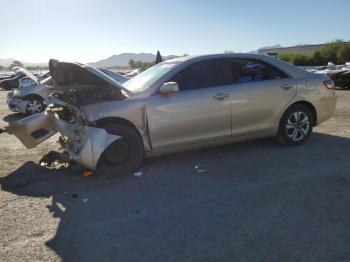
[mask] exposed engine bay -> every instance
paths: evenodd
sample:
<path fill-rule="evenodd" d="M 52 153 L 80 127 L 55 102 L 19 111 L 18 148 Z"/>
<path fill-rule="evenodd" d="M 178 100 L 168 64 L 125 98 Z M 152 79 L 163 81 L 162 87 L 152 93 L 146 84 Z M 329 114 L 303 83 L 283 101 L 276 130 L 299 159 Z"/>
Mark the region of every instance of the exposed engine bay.
<path fill-rule="evenodd" d="M 126 97 L 125 92 L 121 86 L 108 76 L 102 72 L 96 69 L 92 70 L 90 68 L 83 65 L 73 63 L 61 62 L 52 59 L 49 63 L 50 72 L 55 82 L 56 87 L 55 96 L 61 100 L 70 104 L 78 107 L 90 104 L 108 101 L 115 101 L 122 100 Z"/>
<path fill-rule="evenodd" d="M 86 105 L 91 104 L 109 101 L 116 101 L 125 99 L 125 97 L 120 90 L 114 87 L 109 87 L 90 85 L 86 85 L 74 84 L 76 85 L 60 86 L 59 91 L 56 91 L 53 95 L 59 99 L 69 104 L 79 107 Z"/>
<path fill-rule="evenodd" d="M 105 129 L 91 126 L 88 123 L 84 114 L 83 106 L 102 102 L 123 100 L 128 97 L 128 90 L 124 89 L 120 84 L 99 70 L 86 65 L 75 63 L 70 63 L 60 62 L 56 60 L 50 60 L 49 65 L 51 75 L 55 83 L 52 94 L 48 98 L 46 102 L 47 106 L 46 111 L 10 123 L 8 127 L 0 132 L 7 132 L 14 135 L 29 149 L 36 146 L 49 138 L 57 132 L 61 134 L 58 141 L 64 151 L 61 159 L 69 159 L 77 162 L 90 169 L 95 170 L 99 159 L 104 150 L 112 143 L 122 137 L 108 133 Z M 56 156 L 59 154 L 50 154 Z"/>

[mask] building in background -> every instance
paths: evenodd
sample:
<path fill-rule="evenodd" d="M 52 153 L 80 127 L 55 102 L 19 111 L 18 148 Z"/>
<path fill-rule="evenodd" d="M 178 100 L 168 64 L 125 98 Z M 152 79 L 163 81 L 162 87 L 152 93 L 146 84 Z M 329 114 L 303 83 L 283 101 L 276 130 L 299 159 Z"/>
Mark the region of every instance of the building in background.
<path fill-rule="evenodd" d="M 288 47 L 264 48 L 258 50 L 258 54 L 273 56 L 277 57 L 280 54 L 295 54 L 311 56 L 312 55 L 317 51 L 319 51 L 323 46 L 324 48 L 325 44 L 317 44 L 315 45 L 300 45 Z"/>

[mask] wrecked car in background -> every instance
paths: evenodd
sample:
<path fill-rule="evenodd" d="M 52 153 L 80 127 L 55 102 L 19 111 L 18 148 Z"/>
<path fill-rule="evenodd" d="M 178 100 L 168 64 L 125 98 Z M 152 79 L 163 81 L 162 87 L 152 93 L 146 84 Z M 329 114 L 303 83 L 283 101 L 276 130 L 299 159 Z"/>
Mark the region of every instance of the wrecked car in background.
<path fill-rule="evenodd" d="M 48 97 L 46 112 L 33 115 L 18 121 L 11 122 L 5 131 L 13 134 L 28 148 L 33 148 L 57 132 L 61 134 L 58 141 L 63 149 L 62 158 L 71 159 L 91 169 L 106 173 L 118 174 L 134 171 L 140 164 L 144 156 L 152 156 L 215 145 L 266 137 L 277 137 L 282 144 L 289 146 L 299 145 L 305 142 L 311 133 L 314 126 L 326 121 L 334 112 L 336 101 L 333 83 L 328 76 L 309 73 L 292 65 L 267 56 L 248 54 L 224 54 L 204 56 L 176 58 L 153 66 L 122 85 L 91 66 L 77 63 L 68 63 L 50 60 L 49 66 L 51 75 L 57 85 L 57 91 Z"/>
<path fill-rule="evenodd" d="M 329 62 L 326 66 L 308 70 L 310 72 L 312 72 L 318 74 L 325 74 L 329 76 L 334 82 L 336 87 L 338 88 L 345 89 L 350 89 L 350 63 L 348 62 L 343 65 L 339 66 L 340 65 L 336 66 L 335 64 Z"/>
<path fill-rule="evenodd" d="M 0 80 L 0 88 L 4 89 L 5 90 L 9 90 L 14 89 L 19 87 L 19 83 L 22 78 L 26 76 L 23 72 L 19 71 L 17 72 L 16 72 L 9 77 L 6 77 L 2 80 Z"/>
<path fill-rule="evenodd" d="M 34 82 L 33 79 L 30 77 L 26 76 L 21 79 L 20 79 L 19 83 L 19 87 L 18 88 L 26 87 L 36 83 L 35 79 L 39 82 L 43 81 L 44 80 L 50 76 L 50 74 L 48 71 L 47 73 L 39 74 L 40 75 L 32 73 L 35 77 Z"/>
<path fill-rule="evenodd" d="M 46 107 L 46 102 L 45 102 L 50 94 L 55 91 L 55 86 L 54 81 L 50 75 L 50 72 L 41 75 L 35 78 L 29 71 L 25 70 L 26 72 L 26 76 L 20 80 L 20 84 L 18 89 L 12 92 L 8 93 L 7 102 L 9 109 L 14 112 L 31 115 L 44 111 Z M 120 83 L 123 83 L 128 79 L 110 70 L 106 69 L 98 69 Z M 21 83 L 22 79 L 27 81 L 25 83 Z"/>
<path fill-rule="evenodd" d="M 45 74 L 46 78 L 42 77 L 37 79 L 33 74 L 26 70 L 26 78 L 31 80 L 26 82 L 27 84 L 20 85 L 19 88 L 7 94 L 7 102 L 9 109 L 13 112 L 31 115 L 42 112 L 46 108 L 45 101 L 52 90 L 53 81 L 49 74 Z"/>

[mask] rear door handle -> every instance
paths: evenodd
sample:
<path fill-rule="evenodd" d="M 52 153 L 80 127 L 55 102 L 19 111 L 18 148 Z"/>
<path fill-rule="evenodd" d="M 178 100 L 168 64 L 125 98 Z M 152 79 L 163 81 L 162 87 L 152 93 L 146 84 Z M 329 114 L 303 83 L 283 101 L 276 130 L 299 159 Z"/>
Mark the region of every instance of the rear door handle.
<path fill-rule="evenodd" d="M 213 97 L 214 99 L 219 100 L 223 100 L 229 96 L 228 94 L 224 93 L 219 93 L 214 96 Z"/>
<path fill-rule="evenodd" d="M 279 87 L 284 90 L 288 90 L 293 87 L 291 86 L 293 85 L 288 84 L 284 84 Z"/>

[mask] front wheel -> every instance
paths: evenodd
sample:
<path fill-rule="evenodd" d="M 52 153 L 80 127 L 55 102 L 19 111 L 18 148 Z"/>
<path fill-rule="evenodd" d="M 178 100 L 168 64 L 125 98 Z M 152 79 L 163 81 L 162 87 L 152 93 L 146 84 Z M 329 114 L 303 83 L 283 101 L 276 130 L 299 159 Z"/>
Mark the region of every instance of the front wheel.
<path fill-rule="evenodd" d="M 296 104 L 290 107 L 283 115 L 279 124 L 278 137 L 278 141 L 282 144 L 288 146 L 293 146 L 302 144 L 305 142 L 312 132 L 313 126 L 314 121 L 313 116 L 309 109 L 303 105 Z"/>
<path fill-rule="evenodd" d="M 144 149 L 142 140 L 139 134 L 135 129 L 123 124 L 107 124 L 104 128 L 108 133 L 116 135 L 123 137 L 115 141 L 108 146 L 102 154 L 98 162 L 97 169 L 98 174 L 106 175 L 120 175 L 129 174 L 135 171 L 139 166 L 143 158 L 144 153 Z"/>
<path fill-rule="evenodd" d="M 35 98 L 31 98 L 27 100 L 29 101 L 28 102 L 26 108 L 26 112 L 28 115 L 32 115 L 34 114 L 43 112 L 45 108 L 45 106 L 42 100 L 43 99 Z"/>

